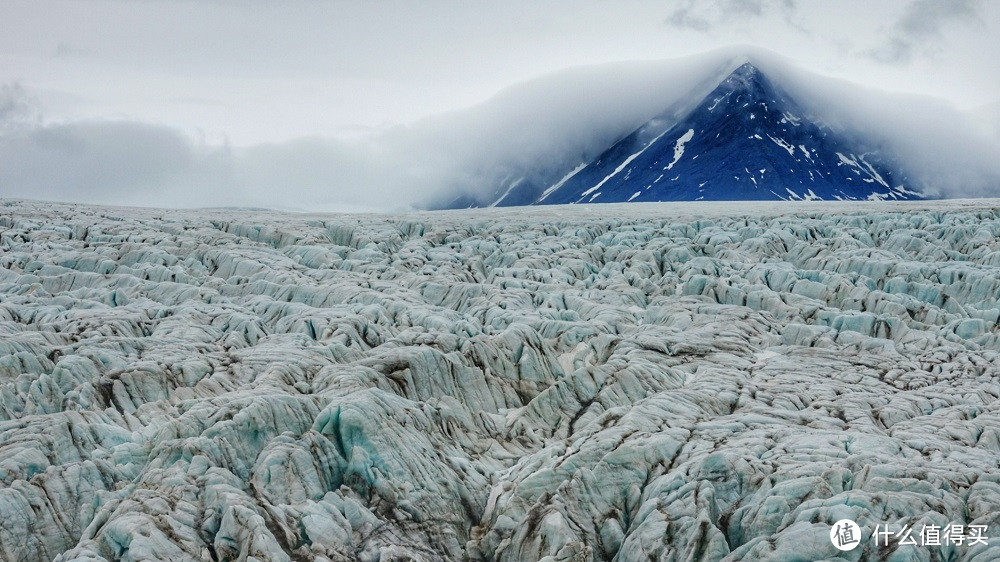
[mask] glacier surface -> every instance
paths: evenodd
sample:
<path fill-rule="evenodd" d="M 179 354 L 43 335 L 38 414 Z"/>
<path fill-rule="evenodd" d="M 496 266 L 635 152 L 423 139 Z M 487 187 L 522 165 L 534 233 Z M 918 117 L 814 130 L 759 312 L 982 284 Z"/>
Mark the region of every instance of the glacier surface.
<path fill-rule="evenodd" d="M 404 215 L 301 215 L 220 209 L 192 211 L 92 207 L 0 200 L 0 560 L 364 560 L 997 560 L 1000 554 L 1000 202 L 644 204 L 502 209 Z M 946 524 L 986 526 L 987 544 L 876 545 L 875 525 L 901 529 Z M 850 552 L 837 551 L 829 539 L 831 524 L 846 517 L 860 524 L 863 544 Z"/>

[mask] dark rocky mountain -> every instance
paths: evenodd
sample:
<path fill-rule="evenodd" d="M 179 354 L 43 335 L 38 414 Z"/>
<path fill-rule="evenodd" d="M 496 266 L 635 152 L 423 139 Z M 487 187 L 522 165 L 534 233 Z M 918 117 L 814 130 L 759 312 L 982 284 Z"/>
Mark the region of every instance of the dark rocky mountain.
<path fill-rule="evenodd" d="M 439 207 L 509 206 L 543 204 L 724 200 L 894 200 L 923 198 L 920 187 L 913 185 L 887 154 L 847 131 L 837 131 L 807 113 L 793 98 L 749 61 L 736 68 L 703 99 L 678 115 L 677 107 L 671 107 L 615 143 L 595 159 L 566 170 L 550 170 L 505 178 L 485 201 L 463 196 Z"/>

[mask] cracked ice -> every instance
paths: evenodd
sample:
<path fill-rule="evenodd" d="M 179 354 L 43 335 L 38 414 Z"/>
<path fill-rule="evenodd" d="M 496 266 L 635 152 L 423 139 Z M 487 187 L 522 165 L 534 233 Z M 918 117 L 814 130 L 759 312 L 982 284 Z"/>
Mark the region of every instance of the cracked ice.
<path fill-rule="evenodd" d="M 996 560 L 1000 549 L 1000 214 L 995 201 L 856 204 L 618 205 L 386 215 L 300 215 L 233 210 L 167 211 L 0 201 L 0 560 L 702 560 L 799 559 Z M 876 547 L 870 538 L 876 524 L 986 525 L 992 544 Z M 827 539 L 831 524 L 846 517 L 861 525 L 863 547 L 840 554 Z"/>

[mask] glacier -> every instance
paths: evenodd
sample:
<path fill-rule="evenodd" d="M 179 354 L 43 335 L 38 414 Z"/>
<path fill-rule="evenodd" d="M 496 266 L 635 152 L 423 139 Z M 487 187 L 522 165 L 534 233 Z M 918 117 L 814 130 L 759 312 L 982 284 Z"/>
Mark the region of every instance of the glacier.
<path fill-rule="evenodd" d="M 188 560 L 479 560 L 998 560 L 1000 546 L 1000 201 L 649 203 L 531 207 L 382 215 L 297 214 L 237 209 L 163 210 L 0 200 L 0 560 Z M 894 530 L 952 524 L 982 528 L 991 540 L 931 546 L 876 542 L 877 524 Z M 828 538 L 832 523 L 847 518 L 859 523 L 861 546 L 841 553 Z"/>

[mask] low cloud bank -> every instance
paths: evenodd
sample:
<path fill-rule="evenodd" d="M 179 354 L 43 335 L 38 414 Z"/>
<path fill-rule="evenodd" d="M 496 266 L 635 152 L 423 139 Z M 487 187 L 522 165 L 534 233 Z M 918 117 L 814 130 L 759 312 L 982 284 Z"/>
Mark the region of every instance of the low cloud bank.
<path fill-rule="evenodd" d="M 699 102 L 734 66 L 748 57 L 814 115 L 893 154 L 915 182 L 941 197 L 1000 196 L 1000 152 L 995 125 L 983 127 L 984 120 L 996 119 L 996 111 L 967 115 L 938 100 L 872 90 L 852 83 L 811 74 L 772 53 L 748 48 L 731 48 L 678 60 L 619 63 L 566 70 L 507 88 L 483 104 L 356 139 L 304 138 L 289 142 L 245 147 L 207 145 L 171 127 L 124 121 L 86 121 L 50 124 L 33 117 L 28 93 L 16 85 L 4 87 L 0 94 L 0 196 L 95 203 L 174 207 L 247 206 L 330 211 L 397 211 L 420 207 L 437 196 L 462 193 L 483 199 L 505 178 L 562 170 L 594 156 L 653 116 L 671 107 L 680 116 L 687 104 Z"/>

